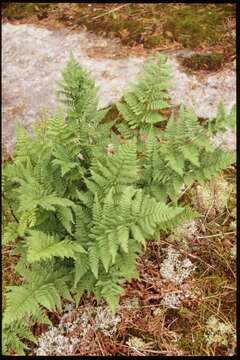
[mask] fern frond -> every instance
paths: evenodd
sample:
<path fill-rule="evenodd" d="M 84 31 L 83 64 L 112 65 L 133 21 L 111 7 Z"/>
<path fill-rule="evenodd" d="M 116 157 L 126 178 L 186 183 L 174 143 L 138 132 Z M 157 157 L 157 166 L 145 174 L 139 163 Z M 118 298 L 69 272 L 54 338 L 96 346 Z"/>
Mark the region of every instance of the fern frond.
<path fill-rule="evenodd" d="M 166 100 L 170 97 L 166 92 L 170 85 L 169 81 L 171 77 L 170 78 L 168 67 L 165 56 L 159 55 L 157 63 L 150 61 L 145 64 L 143 73 L 139 78 L 138 84 L 133 86 L 123 95 L 125 103 L 117 103 L 118 110 L 130 127 L 135 128 L 150 124 L 155 124 L 166 119 L 160 114 L 160 110 L 169 107 L 169 103 Z"/>
<path fill-rule="evenodd" d="M 68 233 L 72 235 L 72 224 L 74 224 L 73 214 L 71 208 L 69 207 L 57 206 L 56 216 L 62 224 L 67 231 Z"/>
<path fill-rule="evenodd" d="M 22 125 L 18 123 L 16 129 L 16 145 L 14 151 L 14 158 L 17 158 L 22 161 L 26 161 L 28 160 L 33 148 L 32 145 L 32 140 L 26 130 Z"/>
<path fill-rule="evenodd" d="M 3 336 L 2 341 L 3 349 L 2 347 L 3 353 L 3 355 L 8 355 L 12 353 L 13 352 L 17 355 L 25 355 L 25 350 L 29 348 L 28 347 L 21 339 L 25 339 L 31 342 L 36 343 L 36 339 L 33 335 L 32 333 L 25 324 L 19 322 L 15 322 L 3 329 Z"/>
<path fill-rule="evenodd" d="M 67 238 L 60 241 L 59 237 L 56 235 L 51 236 L 39 231 L 33 230 L 29 231 L 30 235 L 27 238 L 28 251 L 27 258 L 28 262 L 33 262 L 43 260 L 51 259 L 52 257 L 69 258 L 76 258 L 76 254 L 80 252 L 80 253 L 84 253 L 85 251 L 82 246 L 78 243 L 71 240 Z"/>
<path fill-rule="evenodd" d="M 61 308 L 61 304 L 60 297 L 62 296 L 71 301 L 71 296 L 67 289 L 66 280 L 66 273 L 59 271 L 53 271 L 49 266 L 42 268 L 36 267 L 29 276 L 30 283 L 19 286 L 10 286 L 7 295 L 7 304 L 3 319 L 3 327 L 7 326 L 15 321 L 21 320 L 26 314 L 34 314 L 39 311 L 39 306 L 41 305 L 51 311 L 56 310 L 56 308 Z"/>
<path fill-rule="evenodd" d="M 90 179 L 91 184 L 93 184 L 93 188 L 89 190 L 99 193 L 103 192 L 104 194 L 110 188 L 125 185 L 129 185 L 135 182 L 138 176 L 138 163 L 136 149 L 136 143 L 130 141 L 129 143 L 121 145 L 118 150 L 118 153 L 114 155 L 107 158 L 106 165 L 98 164 L 98 170 L 92 171 L 92 175 Z M 89 188 L 89 182 L 86 182 L 86 183 Z"/>
<path fill-rule="evenodd" d="M 89 268 L 89 260 L 87 254 L 80 254 L 80 252 L 75 260 L 75 266 L 74 270 L 75 270 L 74 284 L 74 288 L 76 288 L 77 285 L 83 276 L 88 272 Z"/>
<path fill-rule="evenodd" d="M 218 106 L 217 113 L 217 114 L 215 118 L 209 120 L 208 123 L 208 130 L 210 134 L 215 134 L 218 132 L 225 132 L 228 128 L 232 128 L 235 129 L 236 127 L 236 105 L 233 105 L 231 110 L 229 114 L 227 114 L 223 100 L 222 102 L 221 100 Z"/>

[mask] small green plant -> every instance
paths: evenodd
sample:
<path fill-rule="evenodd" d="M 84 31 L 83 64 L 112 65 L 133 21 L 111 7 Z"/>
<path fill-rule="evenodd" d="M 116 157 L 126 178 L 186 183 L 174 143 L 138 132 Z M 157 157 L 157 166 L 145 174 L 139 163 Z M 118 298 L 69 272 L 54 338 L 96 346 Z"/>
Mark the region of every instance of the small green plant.
<path fill-rule="evenodd" d="M 35 134 L 32 139 L 21 125 L 17 130 L 17 141 L 12 162 L 7 163 L 4 169 L 4 189 L 16 221 L 10 224 L 4 231 L 4 243 L 16 241 L 15 254 L 20 257 L 15 269 L 23 279 L 22 286 L 9 286 L 3 321 L 4 333 L 4 347 L 6 352 L 22 352 L 24 347 L 18 337 L 33 340 L 19 323 L 25 325 L 29 318 L 39 322 L 46 322 L 44 310 L 54 311 L 60 308 L 62 298 L 78 303 L 85 292 L 94 294 L 97 300 L 105 299 L 112 311 L 116 310 L 124 282 L 138 276 L 136 265 L 138 257 L 149 239 L 157 239 L 159 233 L 175 226 L 194 215 L 190 208 L 178 205 L 178 200 L 182 188 L 196 181 L 203 182 L 215 176 L 234 161 L 233 154 L 211 147 L 209 140 L 211 133 L 199 123 L 194 111 L 181 106 L 179 115 L 172 113 L 169 120 L 162 110 L 170 107 L 167 91 L 170 77 L 165 57 L 160 56 L 156 62 L 148 62 L 138 84 L 125 93 L 123 99 L 117 106 L 123 121 L 105 121 L 106 110 L 97 110 L 96 88 L 88 75 L 71 56 L 60 84 L 59 97 L 65 102 L 65 109 L 59 109 L 52 118 L 45 117 L 35 124 Z M 13 339 L 8 336 L 11 331 Z"/>

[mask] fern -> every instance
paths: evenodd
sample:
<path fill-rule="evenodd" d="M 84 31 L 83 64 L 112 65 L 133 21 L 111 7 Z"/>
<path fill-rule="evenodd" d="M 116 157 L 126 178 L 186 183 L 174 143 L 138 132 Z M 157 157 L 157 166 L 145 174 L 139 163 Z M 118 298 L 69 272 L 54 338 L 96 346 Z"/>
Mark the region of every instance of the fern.
<path fill-rule="evenodd" d="M 110 189 L 108 188 L 114 187 L 115 191 L 119 191 L 124 186 L 129 185 L 135 182 L 137 178 L 138 174 L 138 168 L 137 153 L 136 144 L 133 142 L 129 142 L 128 144 L 124 144 L 119 147 L 117 154 L 108 157 L 102 162 L 99 161 L 91 172 L 91 176 L 90 179 L 87 179 L 86 184 L 90 191 L 100 193 L 105 193 Z"/>
<path fill-rule="evenodd" d="M 159 142 L 158 137 L 151 128 L 148 134 L 148 140 L 145 147 L 145 155 L 142 162 L 144 170 L 141 184 L 149 194 L 156 196 L 157 199 L 165 201 L 169 196 L 171 200 L 176 201 L 183 185 L 192 185 L 194 181 L 204 182 L 211 178 L 216 176 L 219 172 L 234 162 L 234 155 L 235 154 L 213 149 L 210 143 L 207 130 L 200 124 L 192 109 L 187 109 L 182 106 L 179 113 L 178 117 L 171 116 L 163 133 Z"/>
<path fill-rule="evenodd" d="M 28 348 L 22 340 L 23 339 L 25 339 L 34 343 L 36 343 L 36 340 L 32 333 L 25 324 L 19 322 L 15 322 L 5 329 L 4 329 L 2 341 L 2 351 L 3 355 L 6 355 L 10 353 L 14 352 L 18 355 L 25 355 L 25 352 Z"/>
<path fill-rule="evenodd" d="M 223 127 L 225 120 L 233 124 L 234 108 L 228 116 L 222 106 L 216 119 L 209 126 L 201 125 L 193 110 L 182 106 L 178 114 L 172 112 L 169 118 L 163 110 L 170 108 L 168 90 L 170 77 L 165 57 L 159 57 L 156 63 L 152 62 L 147 63 L 137 85 L 132 86 L 117 105 L 123 121 L 119 124 L 119 118 L 108 123 L 105 118 L 108 109 L 97 110 L 97 89 L 88 75 L 71 56 L 60 84 L 59 96 L 65 105 L 64 109 L 59 108 L 51 118 L 45 114 L 35 127 L 34 138 L 29 137 L 24 128 L 19 126 L 13 162 L 4 167 L 4 195 L 11 207 L 14 215 L 9 226 L 4 229 L 4 243 L 16 241 L 15 253 L 20 258 L 14 270 L 24 279 L 22 285 L 9 287 L 3 321 L 6 352 L 13 351 L 23 354 L 25 347 L 23 338 L 34 341 L 24 324 L 28 321 L 47 321 L 43 310 L 53 311 L 61 307 L 62 298 L 72 301 L 72 294 L 77 304 L 85 293 L 93 293 L 98 301 L 104 298 L 112 310 L 116 310 L 124 281 L 138 277 L 137 261 L 149 239 L 159 238 L 159 234 L 173 228 L 180 223 L 197 215 L 186 206 L 180 206 L 178 200 L 183 186 L 190 186 L 195 182 L 205 182 L 235 161 L 234 154 L 212 148 L 209 141 L 212 132 Z M 159 127 L 159 121 L 164 123 Z"/>
<path fill-rule="evenodd" d="M 57 235 L 50 236 L 43 233 L 35 230 L 28 231 L 30 234 L 27 238 L 28 252 L 27 259 L 29 262 L 33 262 L 42 260 L 51 259 L 52 257 L 69 258 L 76 258 L 78 252 L 83 253 L 85 252 L 82 246 L 78 243 L 74 242 L 67 238 L 60 241 Z"/>
<path fill-rule="evenodd" d="M 147 125 L 147 126 L 158 123 L 166 119 L 164 117 L 161 113 L 161 110 L 170 106 L 168 102 L 169 96 L 166 91 L 170 85 L 170 75 L 168 66 L 166 63 L 167 58 L 159 55 L 157 63 L 150 61 L 144 66 L 144 71 L 139 79 L 138 84 L 133 86 L 124 95 L 124 103 L 117 103 L 117 107 L 124 119 L 129 125 L 132 128 L 143 127 L 141 126 Z"/>
<path fill-rule="evenodd" d="M 66 274 L 62 271 L 53 271 L 52 266 L 42 267 L 38 265 L 34 267 L 34 271 L 28 272 L 28 283 L 21 286 L 11 286 L 7 295 L 7 304 L 3 319 L 3 327 L 7 326 L 13 322 L 21 319 L 28 314 L 35 314 L 39 311 L 40 305 L 51 311 L 61 308 L 61 304 L 60 297 L 62 296 L 71 301 L 71 297 L 66 284 Z"/>
<path fill-rule="evenodd" d="M 214 134 L 218 132 L 224 132 L 229 128 L 237 129 L 236 128 L 236 105 L 233 105 L 231 110 L 229 114 L 226 113 L 225 107 L 223 102 L 221 101 L 218 106 L 216 118 L 210 119 L 207 125 L 208 125 L 208 131 L 212 134 Z"/>

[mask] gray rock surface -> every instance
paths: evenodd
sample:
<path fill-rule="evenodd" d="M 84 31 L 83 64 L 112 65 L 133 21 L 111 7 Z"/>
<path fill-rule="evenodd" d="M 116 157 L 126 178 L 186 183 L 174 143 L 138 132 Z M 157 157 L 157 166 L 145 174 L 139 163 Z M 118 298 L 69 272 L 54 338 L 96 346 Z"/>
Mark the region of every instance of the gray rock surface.
<path fill-rule="evenodd" d="M 64 67 L 68 59 L 70 50 L 72 50 L 80 64 L 91 73 L 99 89 L 99 109 L 120 98 L 127 85 L 135 79 L 144 62 L 144 58 L 130 56 L 123 59 L 107 58 L 108 48 L 115 46 L 114 40 L 106 40 L 84 31 L 77 33 L 69 33 L 63 30 L 54 31 L 26 24 L 22 25 L 2 24 L 2 115 L 3 143 L 8 151 L 12 150 L 15 140 L 15 129 L 17 121 L 21 121 L 29 129 L 43 107 L 47 107 L 52 112 L 54 108 L 57 83 L 61 77 L 61 71 Z M 234 70 L 227 70 L 200 78 L 195 75 L 187 75 L 182 69 L 174 53 L 169 56 L 169 62 L 172 68 L 174 85 L 170 91 L 173 104 L 178 104 L 182 102 L 193 107 L 198 115 L 205 118 L 215 116 L 218 101 L 222 98 L 229 110 L 236 101 L 236 76 Z M 104 58 L 93 58 L 88 55 L 88 50 L 97 46 L 107 50 Z"/>

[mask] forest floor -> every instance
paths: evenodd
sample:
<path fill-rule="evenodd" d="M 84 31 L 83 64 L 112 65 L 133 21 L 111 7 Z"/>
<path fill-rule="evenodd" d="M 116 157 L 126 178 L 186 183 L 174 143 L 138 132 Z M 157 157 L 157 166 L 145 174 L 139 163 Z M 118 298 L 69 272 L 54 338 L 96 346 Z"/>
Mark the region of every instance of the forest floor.
<path fill-rule="evenodd" d="M 182 200 L 189 203 L 199 211 L 200 217 L 191 223 L 161 238 L 159 243 L 151 241 L 138 263 L 139 279 L 125 284 L 125 290 L 120 300 L 120 306 L 115 318 L 109 314 L 104 303 L 97 306 L 93 297 L 83 297 L 77 309 L 66 303 L 62 313 L 49 314 L 54 326 L 51 330 L 44 326 L 34 326 L 33 331 L 39 339 L 38 347 L 29 343 L 29 355 L 148 355 L 152 356 L 163 355 L 172 356 L 187 355 L 234 355 L 236 345 L 236 170 L 234 165 L 221 174 L 219 178 L 199 189 L 195 184 Z M 2 9 L 2 20 L 5 27 L 5 56 L 17 60 L 5 62 L 3 77 L 8 73 L 5 96 L 6 122 L 10 128 L 7 139 L 11 149 L 16 119 L 27 114 L 26 124 L 30 124 L 37 113 L 39 99 L 28 101 L 32 87 L 42 96 L 43 103 L 50 93 L 43 95 L 38 84 L 48 78 L 51 83 L 55 82 L 66 59 L 69 44 L 83 43 L 77 55 L 80 62 L 92 71 L 101 86 L 100 101 L 108 94 L 110 102 L 121 94 L 126 82 L 118 82 L 122 78 L 134 79 L 145 58 L 160 51 L 171 54 L 171 63 L 175 72 L 175 80 L 183 85 L 172 90 L 176 100 L 182 95 L 184 87 L 195 84 L 199 92 L 191 95 L 191 102 L 202 101 L 202 109 L 207 100 L 202 97 L 210 79 L 210 96 L 208 113 L 217 109 L 212 105 L 221 95 L 228 96 L 226 103 L 231 106 L 235 97 L 234 77 L 235 41 L 235 9 L 233 4 L 94 4 L 60 3 L 56 4 L 42 3 L 5 3 Z M 15 246 L 11 244 L 3 248 L 3 291 L 8 285 L 17 284 L 21 281 L 12 270 L 17 259 L 12 253 Z M 33 46 L 42 51 L 41 56 L 51 56 L 40 63 L 35 59 L 35 65 L 29 68 L 32 53 L 20 52 L 19 40 L 22 34 L 19 25 L 31 27 L 25 28 L 26 42 L 33 52 Z M 21 103 L 17 103 L 18 93 L 12 93 L 14 80 L 16 90 L 20 91 L 28 81 L 31 87 L 25 87 Z M 11 221 L 11 215 L 8 210 L 3 210 L 3 225 Z M 213 91 L 220 83 L 229 86 L 219 93 Z M 60 47 L 64 44 L 57 60 L 54 46 Z M 57 39 L 49 54 L 49 45 L 55 35 Z M 15 45 L 8 44 L 12 37 L 15 30 Z M 63 348 L 62 335 L 69 350 Z M 71 329 L 62 325 L 74 322 Z M 51 31 L 40 34 L 39 28 Z M 34 71 L 38 71 L 36 75 L 38 82 L 34 82 Z M 7 153 L 4 161 L 10 159 L 11 155 Z M 105 82 L 111 83 L 107 89 Z M 43 44 L 46 39 L 46 52 Z M 71 342 L 76 337 L 76 343 Z"/>

